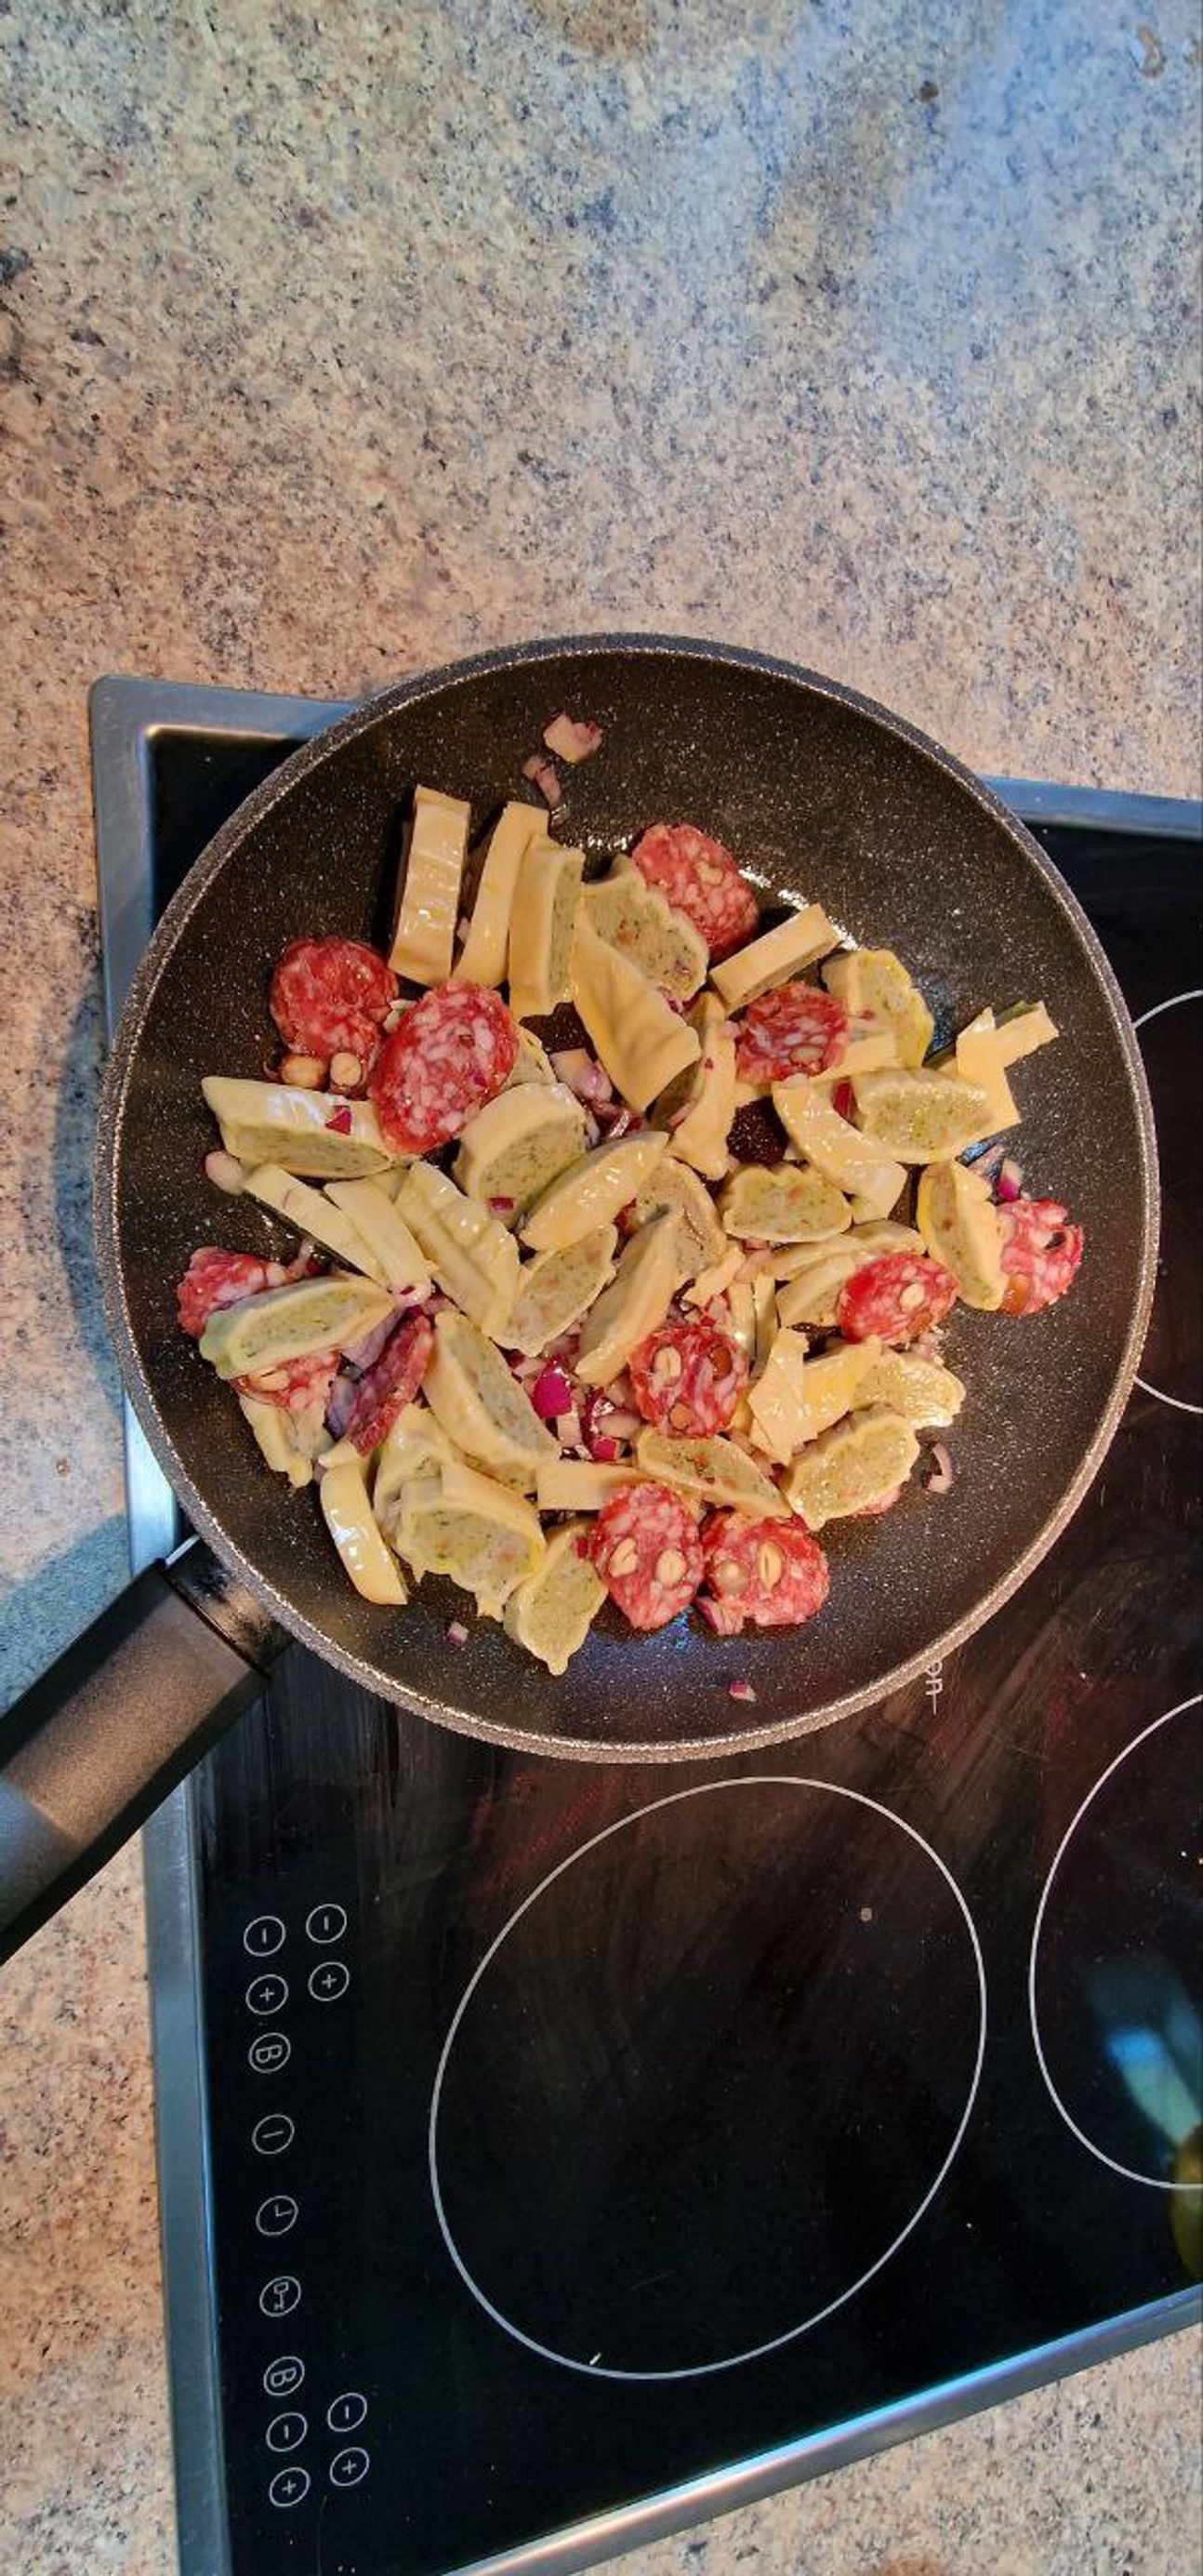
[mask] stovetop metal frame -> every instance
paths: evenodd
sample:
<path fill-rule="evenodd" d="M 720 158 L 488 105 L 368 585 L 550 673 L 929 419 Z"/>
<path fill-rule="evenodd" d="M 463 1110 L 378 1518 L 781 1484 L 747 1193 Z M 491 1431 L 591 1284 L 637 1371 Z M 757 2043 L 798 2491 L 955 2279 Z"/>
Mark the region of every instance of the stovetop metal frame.
<path fill-rule="evenodd" d="M 200 1900 L 189 1782 L 182 1784 L 145 1828 L 143 1839 L 160 2220 L 180 2558 L 183 2576 L 233 2576 L 227 2523 L 200 1990 Z M 467 2576 L 559 2576 L 878 2450 L 1137 2346 L 1199 2318 L 1200 2292 L 1186 2290 L 1012 2359 L 929 2388 L 913 2398 L 738 2461 L 459 2572 Z M 150 764 L 155 736 L 163 730 L 294 745 L 336 722 L 352 704 L 110 675 L 96 682 L 89 701 L 106 1020 L 111 1037 L 132 973 L 153 929 Z M 1203 803 L 993 776 L 985 782 L 1027 822 L 1191 839 L 1203 831 Z M 125 1438 L 131 1564 L 134 1572 L 177 1545 L 182 1531 L 175 1499 L 127 1404 Z"/>

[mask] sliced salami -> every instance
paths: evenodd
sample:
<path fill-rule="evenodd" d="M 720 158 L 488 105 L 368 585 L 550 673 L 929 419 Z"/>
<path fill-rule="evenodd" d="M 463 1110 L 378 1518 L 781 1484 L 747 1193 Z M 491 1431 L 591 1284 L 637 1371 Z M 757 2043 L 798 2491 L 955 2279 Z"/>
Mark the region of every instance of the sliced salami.
<path fill-rule="evenodd" d="M 849 1020 L 845 1006 L 834 996 L 801 980 L 775 987 L 752 1002 L 738 1025 L 736 1069 L 743 1080 L 766 1083 L 824 1072 L 839 1063 L 847 1047 Z"/>
<path fill-rule="evenodd" d="M 271 984 L 269 1009 L 288 1047 L 327 1061 L 337 1052 L 354 1054 L 366 1071 L 379 1043 L 381 1025 L 398 994 L 397 978 L 382 957 L 366 943 L 333 936 L 322 940 L 302 939 L 290 943 L 279 960 Z"/>
<path fill-rule="evenodd" d="M 727 1429 L 748 1379 L 748 1360 L 734 1342 L 714 1324 L 701 1320 L 682 1324 L 667 1323 L 651 1334 L 634 1352 L 628 1364 L 638 1410 L 646 1421 L 679 1436 L 709 1436 Z"/>
<path fill-rule="evenodd" d="M 692 1516 L 678 1497 L 664 1487 L 648 1482 L 621 1487 L 597 1515 L 588 1543 L 592 1563 L 612 1598 L 636 1630 L 655 1631 L 674 1619 L 692 1600 L 703 1574 L 703 1551 Z"/>
<path fill-rule="evenodd" d="M 413 1312 L 395 1328 L 376 1360 L 360 1378 L 346 1423 L 346 1435 L 362 1455 L 384 1440 L 401 1413 L 415 1397 L 423 1381 L 434 1344 L 434 1325 L 426 1314 Z"/>
<path fill-rule="evenodd" d="M 1082 1258 L 1084 1243 L 1083 1228 L 1068 1221 L 1066 1208 L 1053 1200 L 1034 1200 L 1022 1196 L 1008 1204 L 1001 1204 L 997 1211 L 1002 1237 L 1001 1265 L 1006 1278 L 1002 1309 L 1013 1316 L 1042 1311 L 1062 1297 L 1073 1283 Z"/>
<path fill-rule="evenodd" d="M 231 1381 L 237 1392 L 274 1405 L 294 1415 L 313 1411 L 319 1418 L 324 1412 L 341 1356 L 335 1348 L 294 1358 L 257 1374 L 246 1374 Z"/>
<path fill-rule="evenodd" d="M 496 991 L 466 983 L 431 988 L 404 1016 L 385 1042 L 369 1081 L 369 1094 L 386 1138 L 399 1151 L 415 1154 L 430 1152 L 456 1136 L 481 1107 L 503 1088 L 518 1058 L 518 1025 Z"/>
<path fill-rule="evenodd" d="M 705 939 L 712 959 L 717 959 L 752 936 L 758 925 L 758 908 L 754 892 L 743 877 L 730 850 L 690 824 L 659 823 L 646 830 L 632 852 L 633 859 L 648 884 L 658 887 L 671 906 L 686 916 Z"/>
<path fill-rule="evenodd" d="M 893 1347 L 903 1347 L 933 1329 L 946 1316 L 957 1299 L 957 1283 L 949 1271 L 928 1255 L 886 1254 L 866 1264 L 843 1284 L 837 1304 L 837 1325 L 844 1340 L 861 1341 L 874 1337 Z"/>
<path fill-rule="evenodd" d="M 178 1322 L 185 1333 L 199 1340 L 211 1316 L 216 1312 L 309 1274 L 315 1266 L 306 1254 L 289 1264 L 207 1245 L 193 1252 L 187 1272 L 176 1288 Z"/>
<path fill-rule="evenodd" d="M 831 1583 L 826 1556 L 817 1541 L 797 1523 L 773 1518 L 754 1520 L 736 1510 L 711 1516 L 702 1535 L 706 1589 L 697 1606 L 713 1630 L 726 1637 L 739 1633 L 745 1625 L 766 1628 L 801 1626 L 823 1608 Z"/>

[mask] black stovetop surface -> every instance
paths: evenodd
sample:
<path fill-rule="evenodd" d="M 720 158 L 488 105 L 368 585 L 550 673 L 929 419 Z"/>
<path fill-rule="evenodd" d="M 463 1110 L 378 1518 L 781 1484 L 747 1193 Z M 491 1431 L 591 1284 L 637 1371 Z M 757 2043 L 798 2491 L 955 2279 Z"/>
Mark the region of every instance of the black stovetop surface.
<path fill-rule="evenodd" d="M 1200 2192 L 1184 2188 L 1203 2119 L 1199 1965 L 1199 1020 L 1203 962 L 1198 841 L 1114 827 L 1112 814 L 1041 830 L 1100 933 L 1139 1023 L 1157 1114 L 1166 1206 L 1162 1274 L 1142 1376 L 1099 1482 L 1055 1550 L 1002 1615 L 923 1683 L 797 1746 L 709 1765 L 592 1769 L 526 1759 L 434 1731 L 293 1650 L 265 1700 L 210 1756 L 151 1836 L 152 1933 L 160 1943 L 159 2089 L 185 2570 L 259 2576 L 302 2565 L 355 2576 L 425 2576 L 489 2558 L 586 2558 L 1183 2318 L 1199 2268 Z M 256 732 L 255 700 L 153 725 L 150 689 L 122 717 L 141 734 L 140 800 L 156 910 L 218 821 L 290 744 Z M 182 1904 L 190 1995 L 168 1935 Z M 102 866 L 106 858 L 104 740 L 97 726 Z"/>

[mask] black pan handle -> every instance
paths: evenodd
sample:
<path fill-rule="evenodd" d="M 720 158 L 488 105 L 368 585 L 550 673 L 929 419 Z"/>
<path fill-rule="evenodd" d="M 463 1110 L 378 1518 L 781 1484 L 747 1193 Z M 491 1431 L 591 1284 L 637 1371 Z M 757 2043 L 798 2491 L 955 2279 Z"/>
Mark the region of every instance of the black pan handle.
<path fill-rule="evenodd" d="M 119 1848 L 241 1711 L 262 1694 L 266 1673 L 288 1639 L 244 1586 L 229 1575 L 201 1539 L 191 1538 L 166 1562 L 148 1567 L 0 1720 L 0 1963 L 11 1955 Z"/>

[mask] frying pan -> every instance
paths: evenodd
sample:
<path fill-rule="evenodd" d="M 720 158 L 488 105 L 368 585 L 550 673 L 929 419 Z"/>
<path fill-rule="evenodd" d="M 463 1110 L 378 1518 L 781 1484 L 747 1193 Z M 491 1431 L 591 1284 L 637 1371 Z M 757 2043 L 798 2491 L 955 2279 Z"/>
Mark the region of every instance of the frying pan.
<path fill-rule="evenodd" d="M 247 800 L 200 857 L 158 926 L 131 990 L 104 1085 L 96 1163 L 96 1245 L 108 1323 L 139 1420 L 197 1535 L 167 1566 L 146 1572 L 8 1716 L 0 1788 L 4 1945 L 12 1949 L 124 1838 L 248 1700 L 290 1635 L 319 1651 L 356 1682 L 437 1723 L 540 1754 L 627 1762 L 719 1754 L 795 1735 L 855 1711 L 913 1678 L 999 1609 L 1057 1536 L 1102 1459 L 1138 1366 L 1154 1282 L 1157 1190 L 1152 1118 L 1131 1025 L 1100 946 L 1062 879 L 1018 821 L 952 758 L 896 716 L 829 680 L 743 651 L 668 638 L 604 639 L 537 644 L 471 661 L 395 687 L 301 749 Z M 601 863 L 652 819 L 691 817 L 734 847 L 767 912 L 817 899 L 856 940 L 895 947 L 918 977 L 944 1036 L 986 1002 L 1045 1001 L 1064 1035 L 1020 1074 L 1024 1161 L 1039 1193 L 1063 1198 L 1086 1226 L 1087 1256 L 1072 1297 L 1027 1322 L 958 1311 L 952 1353 L 970 1392 L 956 1432 L 957 1480 L 944 1498 L 912 1490 L 885 1520 L 833 1528 L 831 1603 L 811 1626 L 721 1643 L 684 1622 L 639 1638 L 609 1608 L 559 1681 L 483 1620 L 460 1648 L 446 1634 L 462 1596 L 429 1577 L 400 1614 L 368 1605 L 346 1583 L 310 1493 L 290 1497 L 268 1477 L 225 1389 L 176 1327 L 174 1285 L 200 1242 L 263 1250 L 263 1214 L 243 1199 L 215 1201 L 202 1161 L 214 1138 L 199 1086 L 209 1071 L 258 1073 L 270 1034 L 265 998 L 272 961 L 291 937 L 343 933 L 386 942 L 398 852 L 398 814 L 419 779 L 471 797 L 478 823 L 520 788 L 520 763 L 562 706 L 605 727 L 600 754 L 569 773 L 561 831 Z M 753 1701 L 728 1696 L 735 1677 L 752 1683 Z"/>

